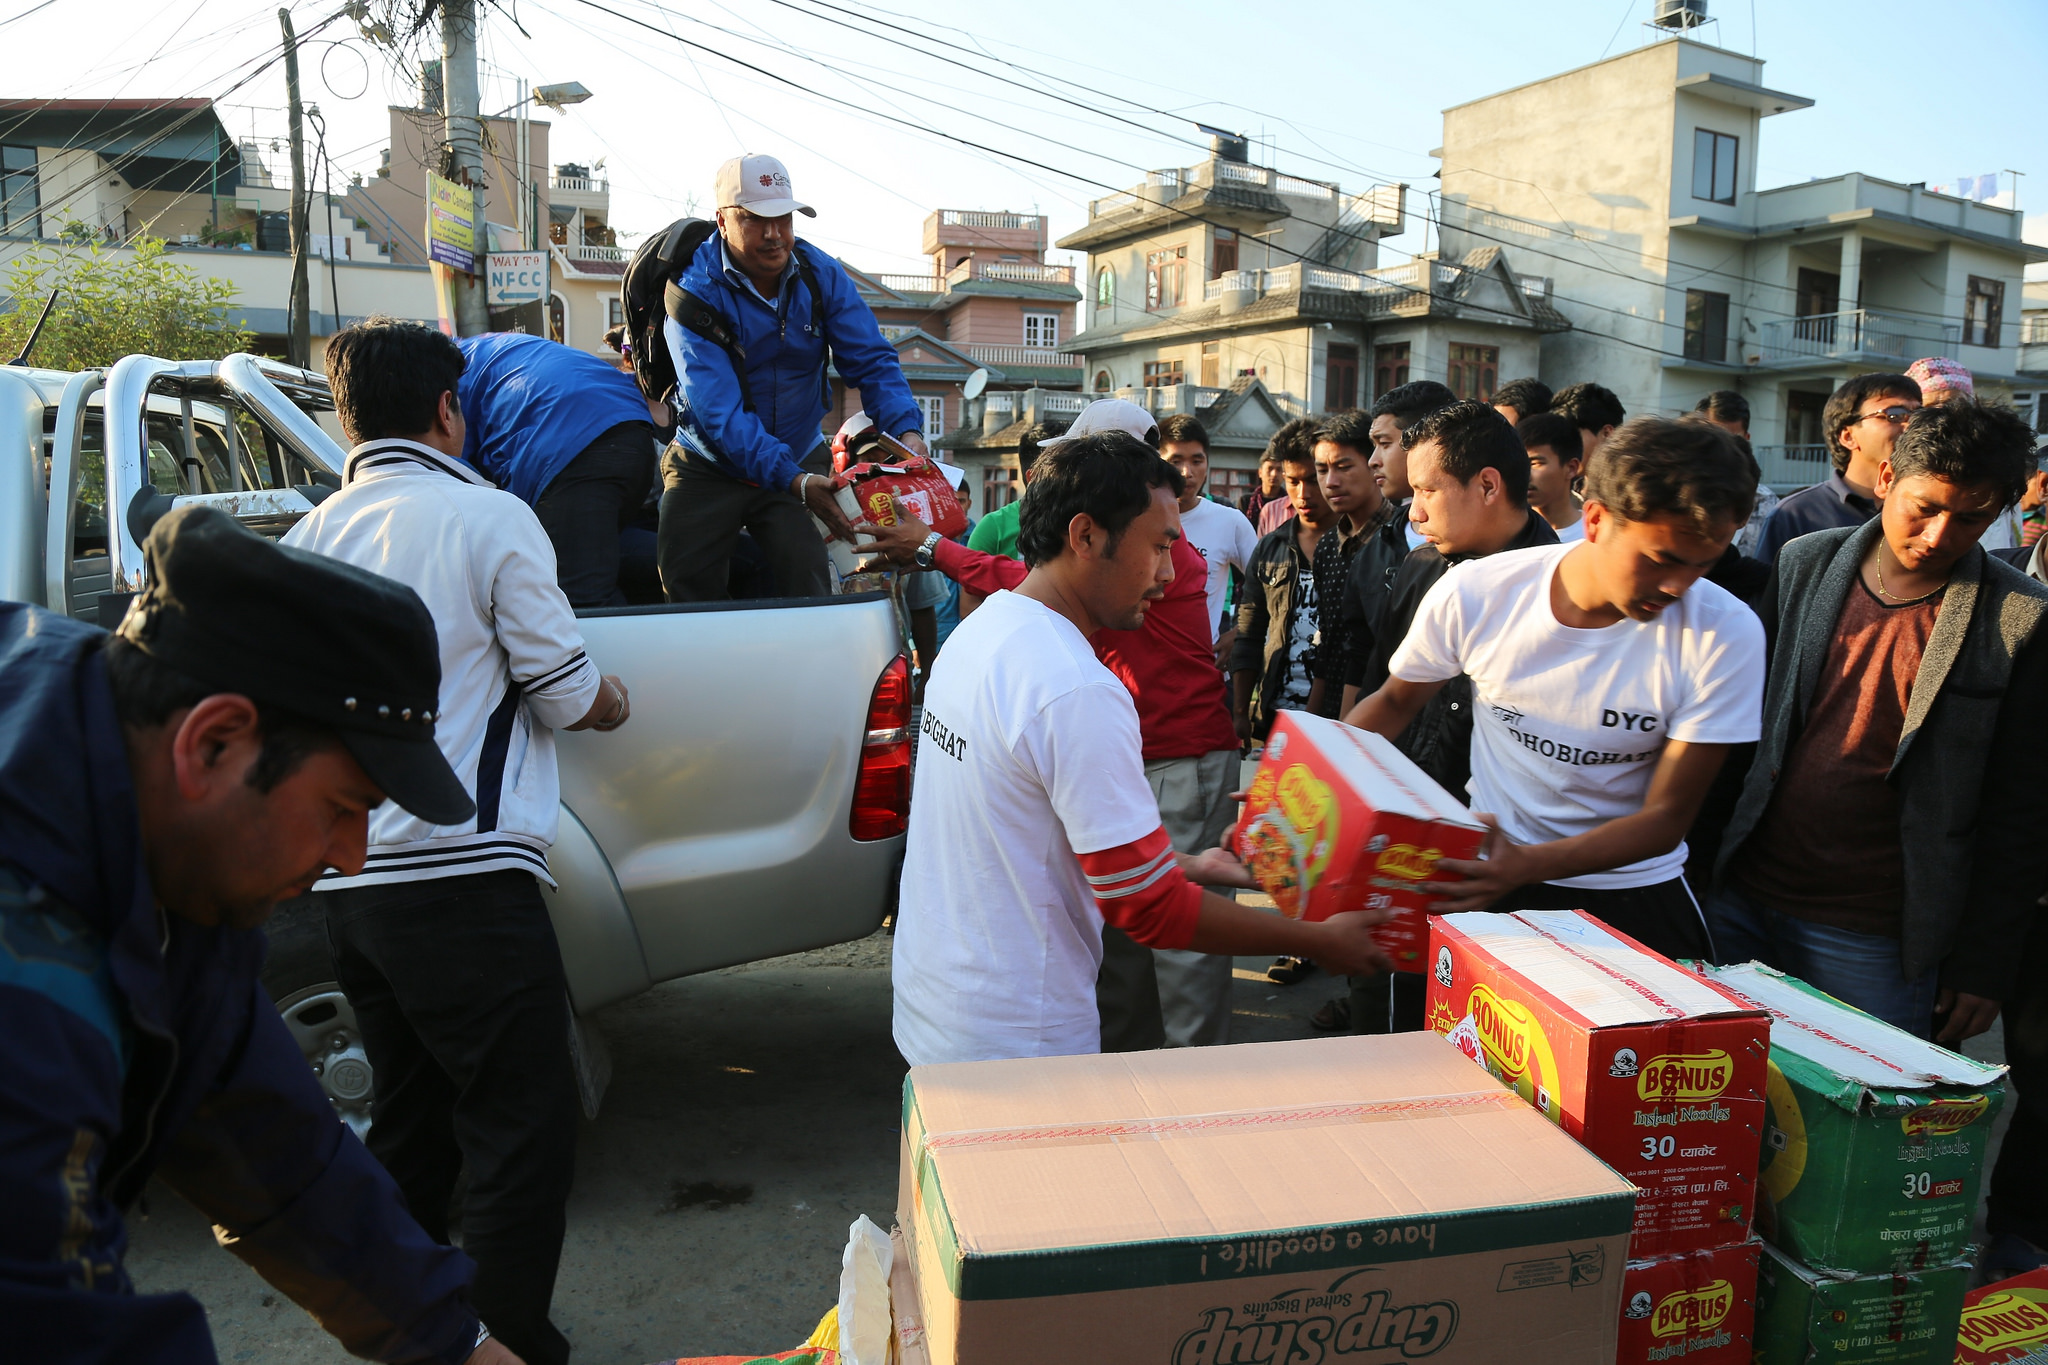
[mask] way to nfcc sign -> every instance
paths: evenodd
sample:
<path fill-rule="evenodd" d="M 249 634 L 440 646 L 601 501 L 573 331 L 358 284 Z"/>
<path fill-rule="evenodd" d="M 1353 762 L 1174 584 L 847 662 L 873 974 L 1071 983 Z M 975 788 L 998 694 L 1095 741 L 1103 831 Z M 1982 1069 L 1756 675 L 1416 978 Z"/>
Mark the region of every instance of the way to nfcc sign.
<path fill-rule="evenodd" d="M 547 301 L 549 294 L 549 254 L 545 250 L 503 253 L 489 253 L 487 260 L 487 304 L 495 309 Z"/>

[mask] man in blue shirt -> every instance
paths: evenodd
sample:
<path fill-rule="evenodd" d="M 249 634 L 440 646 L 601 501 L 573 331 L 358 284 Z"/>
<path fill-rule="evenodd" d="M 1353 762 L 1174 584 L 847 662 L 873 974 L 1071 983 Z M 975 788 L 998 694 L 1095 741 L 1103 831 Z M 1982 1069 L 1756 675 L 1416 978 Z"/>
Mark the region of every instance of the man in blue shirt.
<path fill-rule="evenodd" d="M 677 375 L 678 435 L 662 459 L 664 485 L 658 539 L 663 586 L 671 602 L 728 598 L 728 565 L 742 527 L 759 543 L 782 596 L 815 596 L 830 592 L 828 555 L 808 511 L 845 540 L 852 535 L 831 494 L 829 449 L 819 425 L 828 408 L 827 356 L 878 428 L 925 455 L 922 412 L 912 397 L 896 355 L 841 266 L 828 255 L 796 242 L 792 214 L 816 212 L 793 198 L 787 172 L 776 158 L 748 154 L 723 163 L 714 182 L 719 232 L 703 242 L 681 274 L 679 288 L 713 312 L 736 344 L 731 350 L 669 318 L 664 329 Z"/>
<path fill-rule="evenodd" d="M 1860 526 L 1878 514 L 1879 504 L 1874 491 L 1881 466 L 1890 459 L 1893 447 L 1911 414 L 1923 405 L 1919 383 L 1904 374 L 1868 374 L 1850 379 L 1831 395 L 1822 413 L 1822 427 L 1835 471 L 1828 480 L 1786 496 L 1765 524 L 1754 557 L 1771 564 L 1786 541 L 1820 529 Z"/>
<path fill-rule="evenodd" d="M 463 457 L 467 463 L 533 507 L 555 550 L 557 581 L 574 608 L 626 604 L 619 583 L 620 535 L 644 503 L 655 471 L 655 442 L 649 409 L 631 377 L 603 359 L 531 334 L 495 333 L 458 340 L 466 362 L 458 392 L 466 432 Z"/>
<path fill-rule="evenodd" d="M 280 899 L 303 893 L 324 870 L 363 867 L 367 813 L 387 798 L 430 823 L 467 820 L 475 807 L 434 740 L 441 678 L 433 619 L 412 590 L 341 562 L 272 545 L 213 508 L 174 510 L 144 542 L 148 582 L 114 635 L 23 603 L 0 603 L 0 1039 L 0 1356 L 45 1365 L 214 1365 L 215 1354 L 201 1305 L 187 1293 L 136 1294 L 125 1265 L 125 1213 L 157 1177 L 214 1222 L 220 1243 L 310 1313 L 352 1353 L 391 1364 L 508 1365 L 519 1358 L 482 1330 L 469 1294 L 475 1268 L 462 1252 L 432 1242 L 408 1211 L 393 1180 L 340 1120 L 261 984 L 265 922 Z"/>

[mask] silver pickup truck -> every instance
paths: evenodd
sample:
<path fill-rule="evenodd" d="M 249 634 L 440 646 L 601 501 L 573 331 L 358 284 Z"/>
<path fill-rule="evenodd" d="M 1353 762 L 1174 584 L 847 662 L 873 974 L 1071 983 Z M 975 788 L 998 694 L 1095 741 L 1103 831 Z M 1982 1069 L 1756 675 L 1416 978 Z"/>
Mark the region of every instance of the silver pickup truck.
<path fill-rule="evenodd" d="M 561 828 L 549 862 L 560 887 L 548 899 L 578 1015 L 684 975 L 863 937 L 878 927 L 892 898 L 908 804 L 909 687 L 895 611 L 883 593 L 857 596 L 602 609 L 578 613 L 591 657 L 633 689 L 633 720 L 617 734 L 561 733 Z M 0 594 L 112 626 L 142 581 L 141 537 L 164 510 L 189 501 L 215 504 L 265 535 L 279 536 L 338 483 L 345 451 L 321 424 L 332 407 L 325 377 L 250 355 L 185 363 L 131 355 L 107 369 L 68 373 L 0 366 Z M 272 920 L 267 985 L 339 1111 L 361 1131 L 370 1119 L 371 1074 L 316 911 L 297 903 Z"/>

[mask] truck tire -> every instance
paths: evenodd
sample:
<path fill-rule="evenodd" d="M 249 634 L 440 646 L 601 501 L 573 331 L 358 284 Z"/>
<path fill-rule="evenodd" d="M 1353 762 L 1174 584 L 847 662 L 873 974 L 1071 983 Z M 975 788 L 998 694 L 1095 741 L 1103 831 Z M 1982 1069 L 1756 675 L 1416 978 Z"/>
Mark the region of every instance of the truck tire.
<path fill-rule="evenodd" d="M 373 1075 L 352 1005 L 336 979 L 323 911 L 316 897 L 310 895 L 283 903 L 265 928 L 270 947 L 263 975 L 265 987 L 338 1114 L 360 1138 L 366 1139 L 371 1122 Z"/>

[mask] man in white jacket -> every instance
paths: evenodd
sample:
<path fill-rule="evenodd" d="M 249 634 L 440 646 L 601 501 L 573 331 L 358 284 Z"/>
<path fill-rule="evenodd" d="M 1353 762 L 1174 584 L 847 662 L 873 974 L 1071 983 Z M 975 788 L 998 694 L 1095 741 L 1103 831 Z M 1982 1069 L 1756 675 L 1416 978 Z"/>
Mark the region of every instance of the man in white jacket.
<path fill-rule="evenodd" d="M 629 716 L 627 693 L 617 678 L 598 676 L 556 577 L 554 549 L 531 507 L 461 461 L 465 429 L 456 389 L 465 361 L 452 339 L 423 326 L 374 317 L 333 337 L 325 358 L 340 423 L 352 442 L 341 487 L 289 532 L 285 544 L 329 555 L 409 585 L 427 604 L 438 634 L 442 681 L 434 732 L 438 743 L 477 805 L 473 819 L 434 827 L 389 802 L 371 814 L 367 860 L 357 876 L 326 876 L 314 888 L 323 903 L 339 981 L 351 999 L 375 1077 L 370 1148 L 399 1184 L 415 1217 L 437 1240 L 449 1241 L 449 1201 L 464 1162 L 471 1173 L 462 1216 L 463 1247 L 479 1266 L 471 1298 L 488 1329 L 531 1365 L 564 1365 L 569 1343 L 548 1319 L 573 1171 L 577 1095 L 568 1046 L 567 980 L 537 880 L 546 880 L 559 807 L 554 728 L 614 730 Z"/>

